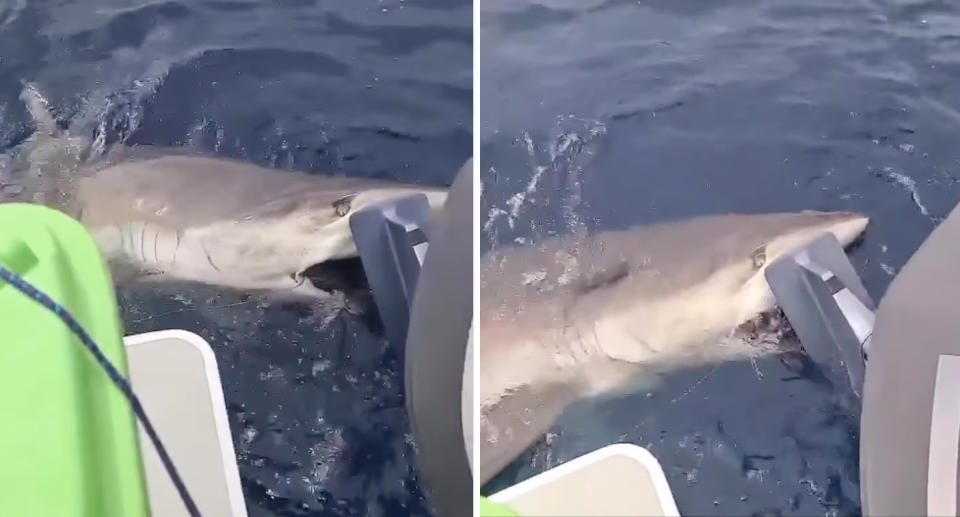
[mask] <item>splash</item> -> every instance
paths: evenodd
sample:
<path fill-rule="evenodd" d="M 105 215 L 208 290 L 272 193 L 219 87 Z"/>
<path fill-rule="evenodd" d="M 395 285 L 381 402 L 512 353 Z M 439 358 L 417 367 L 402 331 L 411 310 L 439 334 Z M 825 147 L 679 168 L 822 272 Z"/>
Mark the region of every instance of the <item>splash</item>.
<path fill-rule="evenodd" d="M 211 45 L 183 48 L 183 39 L 177 31 L 186 29 L 167 24 L 161 24 L 151 29 L 139 47 L 125 47 L 114 50 L 108 63 L 101 67 L 96 85 L 84 96 L 85 102 L 70 124 L 82 131 L 88 131 L 94 135 L 92 149 L 95 156 L 103 155 L 113 143 L 125 143 L 140 127 L 144 120 L 147 101 L 151 99 L 162 86 L 171 69 L 192 61 L 206 52 L 219 47 Z M 222 142 L 222 129 L 213 124 L 218 131 L 218 139 Z"/>
<path fill-rule="evenodd" d="M 96 117 L 96 125 L 91 149 L 93 156 L 103 156 L 111 143 L 124 143 L 141 125 L 144 119 L 145 101 L 152 97 L 161 87 L 169 68 L 155 74 L 133 80 L 128 87 L 104 95 L 101 103 L 88 103 L 91 111 L 77 119 L 80 123 L 91 114 Z"/>
<path fill-rule="evenodd" d="M 596 146 L 592 144 L 600 137 L 606 134 L 606 126 L 595 120 L 585 120 L 570 116 L 561 118 L 560 126 L 565 127 L 572 124 L 573 128 L 560 133 L 551 149 L 551 164 L 554 169 L 561 173 L 565 181 L 564 186 L 568 193 L 564 200 L 562 208 L 562 214 L 567 230 L 574 232 L 583 231 L 587 229 L 581 214 L 582 198 L 582 182 L 585 162 L 591 162 L 596 153 Z"/>
<path fill-rule="evenodd" d="M 545 142 L 538 142 L 530 132 L 522 132 L 514 143 L 526 152 L 529 175 L 521 188 L 514 192 L 500 192 L 501 203 L 496 202 L 488 209 L 483 228 L 491 245 L 495 247 L 503 232 L 506 240 L 521 243 L 536 241 L 538 237 L 556 233 L 577 233 L 587 230 L 582 191 L 582 183 L 585 169 L 594 158 L 602 136 L 606 134 L 606 126 L 598 120 L 585 119 L 570 115 L 559 116 L 551 135 Z M 535 213 L 534 206 L 558 207 L 558 214 Z M 490 166 L 489 176 L 495 176 L 498 170 Z M 484 185 L 484 189 L 490 189 L 490 185 Z"/>
<path fill-rule="evenodd" d="M 42 94 L 43 88 L 32 82 L 25 82 L 21 98 L 29 110 L 37 127 L 32 136 L 4 155 L 1 180 L 4 184 L 19 183 L 18 190 L 24 190 L 16 197 L 31 199 L 36 202 L 64 202 L 58 190 L 83 168 L 107 154 L 112 144 L 125 142 L 140 126 L 144 118 L 147 100 L 159 89 L 174 60 L 139 59 L 141 54 L 131 57 L 135 50 L 126 48 L 116 51 L 112 71 L 103 73 L 94 89 L 80 95 L 80 107 L 70 114 Z M 144 49 L 159 41 L 157 37 L 149 36 L 145 39 Z M 54 121 L 55 113 L 61 120 Z"/>
<path fill-rule="evenodd" d="M 894 171 L 891 167 L 887 167 L 883 169 L 887 176 L 887 177 L 893 180 L 906 190 L 910 195 L 913 202 L 918 209 L 921 215 L 927 217 L 931 217 L 927 208 L 920 199 L 917 189 L 916 181 L 908 175 Z"/>
<path fill-rule="evenodd" d="M 0 8 L 0 27 L 8 26 L 19 18 L 26 7 L 27 4 L 27 0 L 14 0 L 11 5 L 4 8 Z"/>
<path fill-rule="evenodd" d="M 313 433 L 320 434 L 324 439 L 317 442 L 308 449 L 313 465 L 309 473 L 309 477 L 305 476 L 301 479 L 311 493 L 319 493 L 330 479 L 332 474 L 336 471 L 346 448 L 346 442 L 343 436 L 343 432 L 341 428 L 322 429 L 326 425 L 321 416 L 318 420 L 318 427 L 312 430 Z"/>

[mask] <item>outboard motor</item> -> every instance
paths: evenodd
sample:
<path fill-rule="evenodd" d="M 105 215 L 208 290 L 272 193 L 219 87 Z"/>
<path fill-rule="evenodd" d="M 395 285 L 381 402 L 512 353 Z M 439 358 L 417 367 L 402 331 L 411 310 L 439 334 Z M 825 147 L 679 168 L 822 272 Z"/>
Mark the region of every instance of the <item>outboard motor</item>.
<path fill-rule="evenodd" d="M 805 248 L 792 255 L 785 256 L 768 267 L 765 274 L 778 303 L 795 331 L 806 353 L 820 368 L 835 387 L 854 396 L 847 401 L 859 406 L 864 376 L 865 345 L 868 347 L 874 324 L 874 305 L 838 240 L 832 233 L 826 233 Z"/>
<path fill-rule="evenodd" d="M 861 400 L 860 429 L 860 478 L 863 515 L 901 516 L 906 515 L 958 516 L 960 445 L 960 306 L 957 302 L 960 282 L 960 204 L 925 241 L 892 282 L 874 316 L 870 299 L 835 239 L 823 237 L 805 249 L 770 266 L 766 278 L 808 354 L 837 386 L 846 385 Z"/>
<path fill-rule="evenodd" d="M 470 351 L 473 298 L 473 213 L 472 159 L 460 170 L 449 192 L 440 221 L 431 221 L 426 196 L 418 194 L 368 207 L 351 215 L 350 226 L 387 338 L 403 349 L 405 365 L 405 397 L 408 416 L 416 445 L 419 470 L 430 498 L 439 516 L 459 516 L 472 514 L 472 477 L 469 452 L 472 446 L 472 384 Z"/>

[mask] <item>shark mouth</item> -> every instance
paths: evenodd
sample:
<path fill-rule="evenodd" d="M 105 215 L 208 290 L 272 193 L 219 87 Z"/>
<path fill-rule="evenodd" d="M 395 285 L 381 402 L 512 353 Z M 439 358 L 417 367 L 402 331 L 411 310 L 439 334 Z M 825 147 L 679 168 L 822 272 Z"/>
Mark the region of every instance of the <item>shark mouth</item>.
<path fill-rule="evenodd" d="M 377 317 L 371 292 L 360 257 L 333 259 L 309 266 L 299 275 L 308 281 L 319 290 L 331 293 L 341 293 L 345 298 L 347 312 L 356 315 L 364 315 L 374 319 L 368 321 L 372 328 L 379 329 L 381 325 Z"/>
<path fill-rule="evenodd" d="M 798 339 L 786 316 L 780 308 L 776 306 L 773 310 L 762 313 L 743 323 L 734 329 L 732 336 L 751 346 L 765 350 L 782 351 L 792 351 L 798 347 Z"/>
<path fill-rule="evenodd" d="M 361 261 L 356 257 L 352 258 L 333 259 L 312 265 L 304 270 L 300 276 L 307 279 L 318 289 L 329 292 L 338 291 L 348 293 L 357 290 L 369 290 Z"/>

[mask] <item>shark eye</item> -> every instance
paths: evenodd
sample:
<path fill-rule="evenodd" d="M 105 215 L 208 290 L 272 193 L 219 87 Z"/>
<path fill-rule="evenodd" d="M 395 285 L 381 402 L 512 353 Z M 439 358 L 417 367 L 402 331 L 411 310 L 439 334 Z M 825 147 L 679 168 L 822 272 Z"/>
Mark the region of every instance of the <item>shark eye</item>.
<path fill-rule="evenodd" d="M 337 216 L 342 217 L 346 216 L 350 211 L 352 207 L 352 203 L 357 194 L 350 194 L 339 199 L 333 202 L 332 205 Z"/>
<path fill-rule="evenodd" d="M 302 285 L 305 279 L 301 272 L 295 272 L 290 274 L 291 279 L 294 281 L 296 286 L 298 286 Z"/>
<path fill-rule="evenodd" d="M 759 269 L 763 267 L 766 263 L 767 258 L 766 249 L 766 244 L 756 249 L 751 255 L 752 262 L 755 269 Z"/>

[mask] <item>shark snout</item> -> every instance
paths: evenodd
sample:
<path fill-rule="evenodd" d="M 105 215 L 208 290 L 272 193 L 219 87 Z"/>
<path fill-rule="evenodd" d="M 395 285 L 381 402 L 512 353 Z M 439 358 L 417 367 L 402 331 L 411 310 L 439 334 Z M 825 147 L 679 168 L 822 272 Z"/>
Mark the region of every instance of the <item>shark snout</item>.
<path fill-rule="evenodd" d="M 354 213 L 365 208 L 419 194 L 423 194 L 426 198 L 432 212 L 436 211 L 443 207 L 446 199 L 447 193 L 444 189 L 425 187 L 421 189 L 417 188 L 398 188 L 376 189 L 360 193 L 355 197 L 350 210 L 350 214 Z"/>
<path fill-rule="evenodd" d="M 846 247 L 856 242 L 862 237 L 866 230 L 869 223 L 869 217 L 863 214 L 852 212 L 846 212 L 839 214 L 835 214 L 836 221 L 830 224 L 828 230 L 835 235 L 842 246 Z"/>
<path fill-rule="evenodd" d="M 764 247 L 765 259 L 763 263 L 742 287 L 740 294 L 742 302 L 736 324 L 742 324 L 755 315 L 774 310 L 776 301 L 774 295 L 767 282 L 765 275 L 766 268 L 781 259 L 799 251 L 827 233 L 832 233 L 837 239 L 842 247 L 848 248 L 860 239 L 868 226 L 869 218 L 863 214 L 852 212 L 802 212 L 791 216 L 797 218 L 793 230 L 782 233 L 768 242 Z"/>
<path fill-rule="evenodd" d="M 805 239 L 801 247 L 805 247 L 821 236 L 825 233 L 832 233 L 837 239 L 842 247 L 846 249 L 862 240 L 863 237 L 869 224 L 869 217 L 863 214 L 854 212 L 841 212 L 837 213 L 828 214 L 828 220 L 823 227 L 817 228 L 809 235 L 804 235 Z"/>

